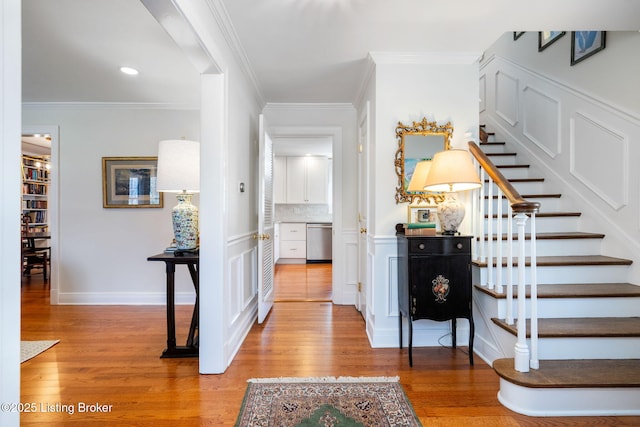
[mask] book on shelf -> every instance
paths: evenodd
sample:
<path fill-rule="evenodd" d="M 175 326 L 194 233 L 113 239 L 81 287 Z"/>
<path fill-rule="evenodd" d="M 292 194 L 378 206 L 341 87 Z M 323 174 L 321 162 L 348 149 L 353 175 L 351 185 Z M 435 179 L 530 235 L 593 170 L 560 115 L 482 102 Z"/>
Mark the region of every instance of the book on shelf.
<path fill-rule="evenodd" d="M 420 223 L 412 223 L 404 224 L 404 231 L 406 236 L 436 236 L 436 224 L 432 222 L 422 222 Z"/>

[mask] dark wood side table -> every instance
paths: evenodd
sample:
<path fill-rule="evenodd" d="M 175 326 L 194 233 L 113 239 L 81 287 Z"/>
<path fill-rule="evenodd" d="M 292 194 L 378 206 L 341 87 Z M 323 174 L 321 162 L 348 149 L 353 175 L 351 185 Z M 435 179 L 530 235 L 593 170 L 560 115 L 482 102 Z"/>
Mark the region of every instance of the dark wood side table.
<path fill-rule="evenodd" d="M 173 253 L 163 253 L 146 258 L 149 261 L 161 261 L 165 263 L 166 267 L 167 316 L 167 347 L 162 353 L 161 358 L 199 357 L 198 331 L 199 323 L 199 277 L 198 273 L 199 263 L 199 254 L 184 254 L 176 257 Z M 196 293 L 196 299 L 193 312 L 187 341 L 185 346 L 176 346 L 176 339 L 175 310 L 175 273 L 176 265 L 187 265 Z"/>
<path fill-rule="evenodd" d="M 402 232 L 397 232 L 398 252 L 398 274 L 399 326 L 400 348 L 402 348 L 402 316 L 408 318 L 409 336 L 409 363 L 412 367 L 412 355 L 413 321 L 421 319 L 440 321 L 452 320 L 452 347 L 456 348 L 456 318 L 468 318 L 470 328 L 469 343 L 469 363 L 473 366 L 473 350 L 474 326 L 472 313 L 471 264 L 471 236 L 407 236 Z"/>

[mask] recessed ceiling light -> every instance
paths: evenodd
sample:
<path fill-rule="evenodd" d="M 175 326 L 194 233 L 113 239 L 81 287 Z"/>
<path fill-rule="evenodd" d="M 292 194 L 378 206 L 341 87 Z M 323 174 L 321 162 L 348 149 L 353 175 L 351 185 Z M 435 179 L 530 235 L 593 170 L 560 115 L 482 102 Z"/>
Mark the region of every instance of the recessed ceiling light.
<path fill-rule="evenodd" d="M 139 74 L 138 70 L 134 68 L 130 67 L 122 66 L 124 67 L 120 67 L 120 71 L 126 74 L 131 75 L 135 75 Z"/>

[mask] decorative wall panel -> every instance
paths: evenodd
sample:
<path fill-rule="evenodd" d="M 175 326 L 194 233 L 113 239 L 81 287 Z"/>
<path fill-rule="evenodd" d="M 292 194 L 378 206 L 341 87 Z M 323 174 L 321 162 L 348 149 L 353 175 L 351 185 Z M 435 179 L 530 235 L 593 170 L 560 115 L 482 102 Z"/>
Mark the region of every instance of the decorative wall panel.
<path fill-rule="evenodd" d="M 559 101 L 537 89 L 527 85 L 523 90 L 522 114 L 523 120 L 523 134 L 552 158 L 561 152 L 560 125 L 560 105 Z"/>
<path fill-rule="evenodd" d="M 496 114 L 512 126 L 516 125 L 518 121 L 518 91 L 519 83 L 518 79 L 502 71 L 498 71 L 495 75 L 495 106 Z"/>
<path fill-rule="evenodd" d="M 481 112 L 485 111 L 486 107 L 486 75 L 482 74 L 479 80 L 479 111 Z"/>
<path fill-rule="evenodd" d="M 628 147 L 628 137 L 612 129 L 606 125 L 580 112 L 576 112 L 571 119 L 570 147 L 571 151 L 570 170 L 573 175 L 616 210 L 620 209 L 628 203 L 628 178 L 629 174 Z"/>

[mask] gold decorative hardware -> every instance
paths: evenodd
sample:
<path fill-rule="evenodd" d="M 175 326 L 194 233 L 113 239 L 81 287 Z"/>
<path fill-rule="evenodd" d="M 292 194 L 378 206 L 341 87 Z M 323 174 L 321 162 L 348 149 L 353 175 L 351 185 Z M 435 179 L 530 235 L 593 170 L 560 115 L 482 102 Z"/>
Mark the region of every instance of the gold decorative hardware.
<path fill-rule="evenodd" d="M 251 237 L 255 240 L 268 240 L 272 237 L 268 234 L 262 234 L 254 233 Z"/>
<path fill-rule="evenodd" d="M 361 229 L 360 227 L 360 232 L 361 234 L 365 234 L 367 233 L 367 229 L 363 227 Z"/>
<path fill-rule="evenodd" d="M 415 122 L 410 126 L 399 122 L 396 128 L 396 137 L 398 141 L 398 148 L 396 152 L 394 161 L 398 182 L 395 199 L 397 203 L 408 202 L 412 204 L 420 202 L 435 203 L 444 200 L 444 195 L 439 193 L 419 192 L 408 192 L 407 189 L 413 169 L 417 161 L 431 158 L 436 152 L 450 149 L 450 142 L 453 131 L 453 127 L 450 122 L 440 126 L 435 122 L 429 122 L 424 118 L 419 122 Z"/>

